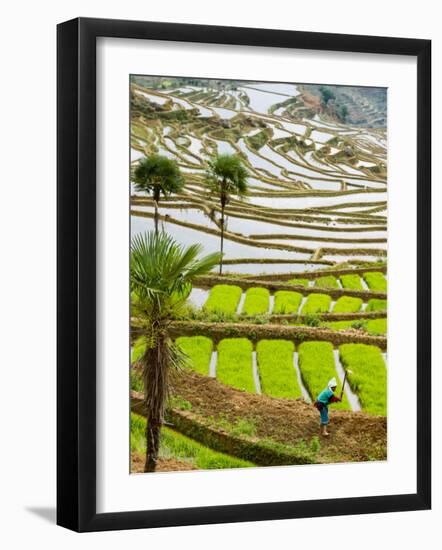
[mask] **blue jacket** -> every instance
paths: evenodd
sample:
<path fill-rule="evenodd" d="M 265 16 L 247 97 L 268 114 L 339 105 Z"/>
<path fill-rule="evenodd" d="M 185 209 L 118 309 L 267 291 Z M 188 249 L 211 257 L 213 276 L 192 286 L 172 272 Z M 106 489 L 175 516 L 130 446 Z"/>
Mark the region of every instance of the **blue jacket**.
<path fill-rule="evenodd" d="M 319 395 L 317 399 L 317 401 L 322 403 L 327 406 L 330 402 L 332 397 L 334 397 L 334 394 L 328 387 L 322 391 Z"/>

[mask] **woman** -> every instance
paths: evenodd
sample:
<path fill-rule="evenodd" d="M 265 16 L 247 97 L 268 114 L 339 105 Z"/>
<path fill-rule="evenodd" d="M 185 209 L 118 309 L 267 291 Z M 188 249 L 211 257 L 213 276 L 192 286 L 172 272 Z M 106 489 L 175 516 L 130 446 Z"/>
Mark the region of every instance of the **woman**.
<path fill-rule="evenodd" d="M 336 402 L 340 402 L 342 398 L 334 396 L 334 393 L 337 387 L 337 383 L 335 378 L 332 378 L 328 383 L 327 387 L 319 394 L 317 399 L 314 404 L 320 413 L 321 423 L 321 435 L 325 436 L 329 436 L 329 432 L 327 430 L 329 420 L 328 413 L 328 404 Z"/>

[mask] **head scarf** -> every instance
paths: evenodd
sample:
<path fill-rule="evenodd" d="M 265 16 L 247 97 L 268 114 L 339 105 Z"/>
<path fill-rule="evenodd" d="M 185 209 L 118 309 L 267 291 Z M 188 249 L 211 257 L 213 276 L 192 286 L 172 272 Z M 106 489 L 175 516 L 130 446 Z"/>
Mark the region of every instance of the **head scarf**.
<path fill-rule="evenodd" d="M 328 388 L 330 389 L 334 387 L 337 387 L 337 382 L 335 377 L 334 377 L 330 380 L 329 380 L 328 384 Z"/>

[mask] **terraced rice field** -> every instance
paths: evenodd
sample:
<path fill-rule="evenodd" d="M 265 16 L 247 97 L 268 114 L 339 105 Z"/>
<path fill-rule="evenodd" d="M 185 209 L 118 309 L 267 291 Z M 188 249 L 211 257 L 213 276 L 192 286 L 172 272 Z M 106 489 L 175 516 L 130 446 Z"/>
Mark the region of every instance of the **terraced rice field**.
<path fill-rule="evenodd" d="M 386 292 L 387 288 L 387 282 L 384 274 L 377 272 L 371 272 L 367 273 L 364 273 L 364 279 L 367 285 L 370 290 L 377 290 L 381 291 Z"/>
<path fill-rule="evenodd" d="M 258 370 L 261 383 L 262 393 L 273 397 L 298 398 L 302 397 L 302 392 L 297 380 L 296 373 L 293 363 L 295 345 L 291 341 L 277 340 L 260 340 L 256 347 Z"/>
<path fill-rule="evenodd" d="M 181 337 L 176 340 L 176 342 L 181 349 L 188 357 L 188 366 L 197 372 L 204 375 L 209 375 L 209 368 L 213 350 L 213 343 L 211 339 L 204 336 L 198 336 L 196 337 Z"/>
<path fill-rule="evenodd" d="M 250 288 L 246 291 L 244 304 L 242 309 L 242 313 L 246 315 L 256 315 L 263 314 L 267 313 L 269 309 L 270 299 L 270 293 L 266 288 Z"/>
<path fill-rule="evenodd" d="M 306 289 L 301 291 L 283 290 L 278 290 L 273 293 L 266 288 L 260 287 L 253 287 L 243 291 L 240 286 L 225 284 L 213 286 L 209 291 L 207 299 L 203 306 L 204 311 L 210 312 L 235 313 L 247 316 L 254 316 L 262 314 L 300 314 L 307 315 L 331 312 L 338 313 L 351 313 L 363 310 L 368 311 L 386 311 L 387 303 L 384 299 L 369 298 L 365 303 L 363 298 L 344 295 L 346 288 L 341 291 L 342 295 L 335 300 L 325 291 L 320 293 L 316 286 L 302 285 Z"/>
<path fill-rule="evenodd" d="M 215 153 L 237 153 L 242 157 L 250 173 L 249 193 L 246 201 L 230 200 L 225 213 L 228 217 L 226 241 L 226 260 L 250 257 L 250 251 L 257 248 L 258 257 L 267 256 L 272 250 L 275 257 L 303 260 L 302 271 L 312 259 L 319 261 L 329 255 L 337 255 L 339 261 L 363 260 L 369 257 L 386 258 L 386 141 L 384 129 L 349 127 L 341 123 L 323 122 L 303 105 L 302 86 L 289 85 L 293 99 L 285 108 L 284 103 L 290 96 L 282 95 L 278 84 L 259 84 L 222 90 L 205 85 L 200 92 L 180 86 L 169 90 L 149 88 L 142 78 L 132 83 L 132 162 L 135 166 L 141 156 L 158 152 L 176 160 L 186 177 L 184 192 L 160 201 L 164 228 L 171 233 L 173 224 L 199 232 L 199 238 L 209 252 L 217 247 L 211 236 L 219 233 L 219 205 L 215 197 L 206 192 L 205 169 L 208 158 Z M 132 216 L 142 218 L 131 226 L 133 234 L 152 226 L 153 205 L 150 199 L 137 192 L 132 197 Z M 201 213 L 191 221 L 186 213 L 190 205 Z M 149 118 L 156 124 L 145 124 Z M 263 270 L 263 265 L 250 268 Z"/>
<path fill-rule="evenodd" d="M 363 290 L 364 288 L 361 278 L 357 275 L 347 274 L 341 276 L 340 279 L 341 284 L 343 288 L 357 290 Z"/>
<path fill-rule="evenodd" d="M 332 301 L 330 296 L 325 294 L 316 293 L 308 295 L 307 299 L 302 308 L 301 313 L 305 315 L 323 313 L 329 311 L 331 306 Z"/>
<path fill-rule="evenodd" d="M 204 310 L 211 312 L 235 313 L 238 307 L 241 298 L 242 292 L 240 287 L 232 285 L 215 285 L 211 290 L 207 301 L 204 305 Z"/>
<path fill-rule="evenodd" d="M 200 388 L 210 388 L 211 394 L 187 388 L 189 403 L 171 390 L 171 406 L 192 419 L 196 409 L 209 411 L 210 422 L 232 436 L 232 425 L 241 427 L 235 433 L 263 439 L 265 452 L 286 452 L 283 428 L 257 436 L 252 412 L 264 407 L 274 422 L 285 406 L 305 418 L 305 426 L 320 425 L 317 410 L 309 406 L 334 376 L 340 392 L 345 370 L 351 371 L 341 404 L 331 404 L 331 451 L 323 461 L 343 461 L 346 434 L 341 437 L 341 451 L 333 436 L 333 410 L 337 411 L 342 426 L 364 417 L 368 425 L 383 425 L 387 411 L 387 158 L 386 113 L 382 92 L 347 87 L 335 93 L 339 112 L 320 101 L 320 89 L 316 85 L 135 77 L 131 80 L 131 166 L 134 171 L 143 157 L 158 154 L 175 160 L 185 183 L 179 192 L 161 195 L 156 204 L 150 193 L 137 191 L 131 181 L 131 237 L 154 229 L 154 211 L 157 204 L 159 227 L 182 245 L 201 244 L 203 255 L 220 251 L 222 216 L 220 198 L 208 184 L 208 163 L 219 154 L 237 155 L 247 171 L 247 192 L 241 197 L 232 192 L 225 204 L 222 274 L 217 266 L 207 275 L 195 277 L 185 306 L 170 317 L 171 338 L 186 358 L 183 372 Z M 175 429 L 164 428 L 160 458 L 163 469 L 222 468 L 252 467 L 256 462 L 241 455 L 231 456 L 212 448 L 213 434 L 201 443 Z M 132 316 L 131 388 L 136 392 L 144 392 L 140 368 L 146 347 L 139 335 L 142 324 L 134 306 Z M 143 418 L 132 415 L 132 467 L 145 451 Z M 386 433 L 383 428 L 374 434 L 366 460 L 386 457 Z M 218 417 L 211 402 L 224 390 L 233 402 Z M 290 439 L 290 448 L 316 457 L 303 435 Z M 225 415 L 237 415 L 227 427 Z M 365 438 L 356 456 L 364 455 Z"/>
<path fill-rule="evenodd" d="M 325 386 L 328 380 L 335 377 L 339 380 L 339 372 L 336 366 L 334 350 L 338 350 L 342 365 L 353 372 L 349 377 L 351 388 L 359 400 L 362 410 L 371 414 L 386 415 L 386 366 L 380 349 L 376 346 L 361 344 L 343 344 L 334 348 L 332 343 L 326 341 L 306 342 L 296 345 L 293 341 L 280 339 L 268 340 L 260 340 L 255 344 L 246 338 L 227 338 L 220 341 L 217 346 L 208 338 L 199 336 L 178 338 L 177 342 L 189 357 L 189 366 L 197 372 L 207 375 L 213 350 L 217 349 L 216 376 L 223 384 L 252 393 L 260 393 L 273 397 L 296 399 L 308 396 L 313 402 Z M 332 405 L 334 409 L 353 410 L 346 393 L 344 393 L 343 401 Z M 253 367 L 253 353 L 255 349 L 258 380 L 254 380 Z M 296 364 L 300 368 L 301 382 L 297 379 Z M 339 395 L 341 389 L 339 385 L 335 394 Z"/>
<path fill-rule="evenodd" d="M 301 293 L 293 291 L 285 291 L 281 290 L 276 292 L 275 295 L 274 307 L 272 313 L 279 314 L 294 314 L 298 313 L 300 306 L 303 297 Z"/>
<path fill-rule="evenodd" d="M 299 345 L 299 367 L 304 381 L 310 395 L 316 398 L 324 388 L 324 380 L 329 380 L 337 375 L 332 344 L 328 342 L 307 342 Z M 345 394 L 341 403 L 332 404 L 334 408 L 351 409 Z M 340 387 L 337 387 L 337 395 L 339 395 Z"/>
<path fill-rule="evenodd" d="M 333 312 L 338 313 L 352 312 L 356 312 L 360 310 L 362 306 L 363 302 L 361 298 L 342 296 L 335 303 L 333 307 Z"/>
<path fill-rule="evenodd" d="M 341 361 L 343 365 L 353 371 L 349 375 L 349 380 L 352 387 L 358 394 L 363 408 L 368 412 L 381 415 L 386 415 L 387 379 L 387 374 L 385 362 L 379 349 L 373 346 L 365 346 L 357 344 L 343 344 L 339 349 Z"/>

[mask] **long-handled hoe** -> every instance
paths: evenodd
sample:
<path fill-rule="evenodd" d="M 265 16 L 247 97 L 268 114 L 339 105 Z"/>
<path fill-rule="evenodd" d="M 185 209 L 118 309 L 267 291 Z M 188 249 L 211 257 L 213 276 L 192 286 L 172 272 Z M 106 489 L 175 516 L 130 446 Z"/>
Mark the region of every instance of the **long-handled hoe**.
<path fill-rule="evenodd" d="M 348 373 L 352 374 L 354 372 L 349 369 L 344 371 L 346 372 L 345 373 L 343 382 L 341 391 L 340 398 L 342 400 L 344 392 L 345 384 L 347 380 L 347 375 Z"/>

